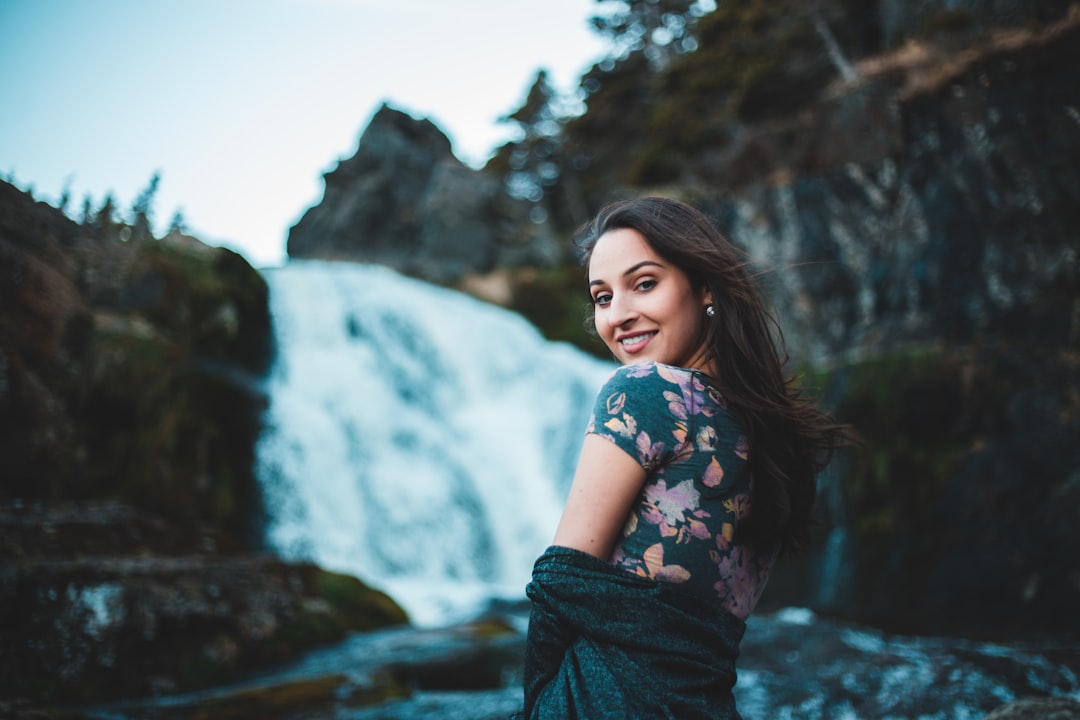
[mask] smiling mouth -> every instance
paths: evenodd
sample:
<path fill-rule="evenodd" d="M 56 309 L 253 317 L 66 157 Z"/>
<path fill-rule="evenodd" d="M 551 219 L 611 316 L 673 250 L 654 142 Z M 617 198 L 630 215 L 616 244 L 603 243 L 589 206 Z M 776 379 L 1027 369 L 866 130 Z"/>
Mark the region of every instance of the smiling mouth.
<path fill-rule="evenodd" d="M 656 335 L 656 331 L 637 334 L 619 339 L 618 342 L 621 347 L 629 351 L 633 351 L 638 349 L 648 342 L 652 337 Z"/>

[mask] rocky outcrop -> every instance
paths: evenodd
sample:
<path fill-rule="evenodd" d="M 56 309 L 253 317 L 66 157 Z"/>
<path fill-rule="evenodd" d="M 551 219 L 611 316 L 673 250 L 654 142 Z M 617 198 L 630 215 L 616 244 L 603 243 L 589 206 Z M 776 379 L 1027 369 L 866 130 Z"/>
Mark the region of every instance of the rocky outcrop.
<path fill-rule="evenodd" d="M 5 550 L 18 554 L 0 563 L 0 603 L 5 609 L 1 626 L 5 644 L 0 652 L 0 698 L 21 697 L 49 703 L 85 702 L 170 693 L 222 683 L 245 672 L 289 659 L 316 645 L 343 638 L 347 631 L 366 630 L 408 622 L 404 613 L 391 599 L 352 577 L 328 572 L 309 564 L 288 563 L 267 555 L 215 552 L 213 539 L 143 510 L 114 502 L 88 502 L 50 506 L 0 506 L 0 534 Z"/>
<path fill-rule="evenodd" d="M 0 501 L 49 502 L 105 497 L 123 498 L 167 517 L 190 520 L 240 538 L 259 504 L 253 457 L 264 401 L 258 383 L 272 356 L 266 282 L 239 254 L 176 235 L 159 240 L 129 239 L 130 228 L 112 223 L 78 226 L 58 211 L 4 183 L 0 185 L 0 393 Z"/>
<path fill-rule="evenodd" d="M 820 107 L 783 125 L 759 128 L 728 156 L 734 167 L 754 168 L 751 182 L 707 186 L 697 195 L 762 269 L 795 361 L 832 370 L 807 376 L 841 417 L 857 426 L 864 443 L 846 456 L 824 483 L 822 506 L 828 519 L 819 548 L 807 566 L 780 571 L 765 598 L 789 604 L 816 587 L 813 607 L 909 631 L 999 634 L 1037 630 L 1076 636 L 1080 583 L 1073 549 L 1080 546 L 1074 511 L 1080 496 L 1080 367 L 1075 350 L 1080 346 L 1080 168 L 1071 158 L 1080 157 L 1080 89 L 1069 70 L 1080 62 L 1080 14 L 1045 29 L 1008 32 L 960 54 L 936 54 L 911 45 L 896 54 L 864 62 L 859 79 L 836 87 Z"/>
<path fill-rule="evenodd" d="M 314 258 L 378 263 L 436 283 L 454 283 L 469 274 L 524 264 L 548 264 L 558 257 L 551 240 L 530 225 L 522 209 L 507 199 L 499 180 L 468 168 L 454 157 L 448 138 L 429 120 L 417 120 L 384 104 L 362 134 L 356 153 L 324 176 L 325 190 L 322 202 L 308 210 L 289 233 L 287 249 L 291 258 Z"/>
<path fill-rule="evenodd" d="M 8 184 L 0 183 L 0 500 L 0 699 L 0 714 L 44 703 L 62 703 L 182 690 L 225 680 L 356 630 L 406 622 L 405 615 L 388 597 L 353 578 L 257 554 L 261 497 L 254 473 L 254 451 L 265 403 L 259 382 L 272 357 L 266 282 L 241 256 L 185 236 L 132 238 L 131 228 L 108 220 L 81 226 Z"/>
<path fill-rule="evenodd" d="M 1074 229 L 1080 225 L 1080 167 L 1066 160 L 1080 154 L 1080 92 L 1068 69 L 1080 61 L 1080 12 L 1042 32 L 1012 31 L 969 51 L 948 54 L 912 44 L 892 55 L 865 60 L 855 81 L 834 86 L 828 99 L 795 120 L 756 128 L 731 147 L 716 169 L 699 166 L 703 200 L 763 270 L 785 322 L 785 337 L 795 357 L 820 363 L 900 343 L 942 340 L 967 343 L 978 337 L 998 336 L 1062 347 L 1080 341 L 1074 306 L 1080 286 L 1080 247 Z"/>
<path fill-rule="evenodd" d="M 985 716 L 983 720 L 1080 720 L 1080 702 L 1066 697 L 1033 697 L 1018 700 L 1004 705 Z"/>

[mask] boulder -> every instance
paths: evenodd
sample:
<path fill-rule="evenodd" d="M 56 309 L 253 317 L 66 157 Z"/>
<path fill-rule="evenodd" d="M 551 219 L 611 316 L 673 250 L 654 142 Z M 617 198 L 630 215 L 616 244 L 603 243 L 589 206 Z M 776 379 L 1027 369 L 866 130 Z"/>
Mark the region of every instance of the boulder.
<path fill-rule="evenodd" d="M 5 642 L 0 650 L 0 698 L 21 697 L 53 704 L 110 700 L 119 697 L 171 693 L 222 683 L 249 671 L 287 660 L 312 647 L 345 637 L 345 633 L 407 623 L 407 616 L 391 598 L 350 576 L 329 572 L 307 563 L 290 563 L 268 555 L 219 551 L 217 539 L 143 510 L 115 502 L 92 502 L 46 506 L 0 505 L 0 540 L 6 553 L 0 561 L 0 606 L 5 608 L 0 627 Z"/>
<path fill-rule="evenodd" d="M 469 274 L 488 271 L 512 257 L 515 248 L 530 242 L 524 212 L 503 192 L 498 179 L 468 168 L 453 155 L 449 139 L 428 119 L 416 119 L 385 104 L 374 115 L 361 137 L 356 153 L 324 176 L 325 190 L 322 202 L 306 211 L 289 233 L 287 248 L 290 257 L 379 263 L 432 282 L 452 284 Z"/>
<path fill-rule="evenodd" d="M 1066 697 L 1049 697 L 1047 698 L 1026 698 L 1011 702 L 993 711 L 985 716 L 983 720 L 1080 720 L 1080 702 Z"/>

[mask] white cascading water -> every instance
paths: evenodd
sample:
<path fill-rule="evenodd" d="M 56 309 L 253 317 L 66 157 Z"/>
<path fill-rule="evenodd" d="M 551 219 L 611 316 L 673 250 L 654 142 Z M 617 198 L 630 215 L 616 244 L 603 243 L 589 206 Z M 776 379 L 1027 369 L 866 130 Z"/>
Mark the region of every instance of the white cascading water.
<path fill-rule="evenodd" d="M 311 560 L 327 568 L 353 574 L 394 596 L 417 625 L 435 625 L 466 617 L 492 598 L 522 599 L 533 561 L 550 542 L 573 471 L 594 394 L 613 367 L 563 343 L 551 343 L 517 315 L 459 293 L 413 280 L 379 266 L 292 260 L 286 267 L 266 270 L 278 354 L 268 381 L 269 406 L 258 450 L 259 473 L 269 517 L 266 540 L 284 558 Z"/>

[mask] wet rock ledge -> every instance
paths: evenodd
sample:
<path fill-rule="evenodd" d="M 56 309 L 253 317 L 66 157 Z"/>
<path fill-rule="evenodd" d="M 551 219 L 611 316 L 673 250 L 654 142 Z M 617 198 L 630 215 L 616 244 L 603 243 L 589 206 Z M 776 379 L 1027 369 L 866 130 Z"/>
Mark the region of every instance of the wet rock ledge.
<path fill-rule="evenodd" d="M 96 702 L 125 697 L 168 694 L 227 682 L 251 671 L 288 660 L 313 647 L 344 638 L 347 633 L 407 623 L 406 614 L 388 596 L 353 577 L 330 572 L 310 564 L 286 562 L 266 554 L 206 552 L 218 541 L 117 502 L 94 502 L 53 507 L 0 506 L 0 606 L 5 608 L 0 659 L 0 698 L 21 697 L 47 705 Z"/>

